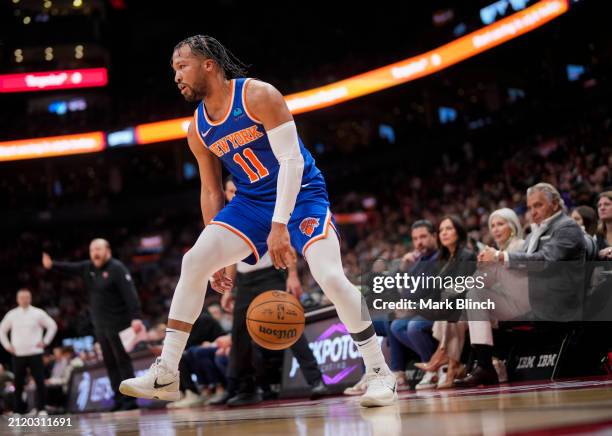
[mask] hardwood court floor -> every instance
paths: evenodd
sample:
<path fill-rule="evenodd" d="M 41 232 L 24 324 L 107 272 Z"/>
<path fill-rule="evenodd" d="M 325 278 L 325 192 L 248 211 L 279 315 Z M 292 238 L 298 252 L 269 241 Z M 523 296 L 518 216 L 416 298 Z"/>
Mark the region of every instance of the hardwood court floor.
<path fill-rule="evenodd" d="M 402 391 L 398 406 L 369 409 L 360 408 L 354 397 L 334 397 L 316 401 L 284 401 L 268 402 L 258 406 L 235 409 L 204 407 L 196 409 L 141 411 L 78 415 L 72 415 L 72 428 L 8 428 L 6 418 L 2 423 L 0 434 L 39 434 L 43 433 L 101 435 L 143 435 L 147 436 L 202 435 L 222 436 L 243 435 L 255 436 L 260 435 L 390 436 L 407 434 L 424 435 L 466 435 L 477 434 L 492 435 L 517 434 L 539 435 L 544 434 L 612 434 L 612 378 L 589 379 L 503 385 L 495 388 L 418 392 Z"/>

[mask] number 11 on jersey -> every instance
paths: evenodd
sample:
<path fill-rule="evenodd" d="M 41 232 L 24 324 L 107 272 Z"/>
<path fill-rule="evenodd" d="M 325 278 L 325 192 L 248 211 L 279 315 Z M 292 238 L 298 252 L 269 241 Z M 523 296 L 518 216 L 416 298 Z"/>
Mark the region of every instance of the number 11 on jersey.
<path fill-rule="evenodd" d="M 249 178 L 250 182 L 253 183 L 268 176 L 269 172 L 265 166 L 261 162 L 257 157 L 251 148 L 245 148 L 242 153 L 238 153 L 234 154 L 233 159 L 245 172 Z M 250 167 L 246 160 L 252 165 Z"/>

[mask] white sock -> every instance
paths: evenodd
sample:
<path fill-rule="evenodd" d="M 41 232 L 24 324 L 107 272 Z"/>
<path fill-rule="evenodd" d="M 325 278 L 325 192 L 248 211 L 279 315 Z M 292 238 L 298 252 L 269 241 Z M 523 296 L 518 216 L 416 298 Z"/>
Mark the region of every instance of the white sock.
<path fill-rule="evenodd" d="M 164 341 L 161 355 L 161 359 L 165 367 L 175 372 L 178 370 L 178 366 L 187 342 L 189 335 L 189 333 L 178 330 L 171 329 L 167 329 Z"/>
<path fill-rule="evenodd" d="M 374 335 L 364 341 L 355 341 L 356 344 L 363 358 L 366 368 L 366 372 L 372 372 L 383 375 L 392 373 L 387 365 L 376 335 Z"/>

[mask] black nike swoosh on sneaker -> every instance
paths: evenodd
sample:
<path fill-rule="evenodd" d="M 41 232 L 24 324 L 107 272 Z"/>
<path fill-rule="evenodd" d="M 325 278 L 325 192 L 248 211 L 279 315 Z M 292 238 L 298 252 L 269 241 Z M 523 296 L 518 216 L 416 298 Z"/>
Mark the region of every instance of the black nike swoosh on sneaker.
<path fill-rule="evenodd" d="M 158 384 L 157 379 L 157 377 L 154 382 L 154 389 L 159 389 L 170 385 L 174 383 L 174 381 L 171 382 L 166 384 Z"/>

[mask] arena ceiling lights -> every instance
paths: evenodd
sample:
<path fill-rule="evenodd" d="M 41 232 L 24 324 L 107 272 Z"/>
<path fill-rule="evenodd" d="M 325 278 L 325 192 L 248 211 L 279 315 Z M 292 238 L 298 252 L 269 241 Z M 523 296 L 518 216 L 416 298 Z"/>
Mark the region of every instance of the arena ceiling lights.
<path fill-rule="evenodd" d="M 568 12 L 568 0 L 542 0 L 527 8 L 433 50 L 372 71 L 367 72 L 324 86 L 285 96 L 289 108 L 294 115 L 332 106 L 361 96 L 373 93 L 432 74 L 531 31 Z M 13 160 L 101 151 L 106 145 L 103 134 L 98 132 L 77 135 L 4 142 L 0 142 L 0 160 Z M 142 124 L 125 130 L 133 129 L 133 134 L 125 135 L 123 130 L 120 136 L 124 141 L 113 141 L 113 145 L 127 145 L 146 144 L 184 138 L 191 118 L 180 118 L 153 123 Z M 86 141 L 77 141 L 81 137 Z"/>

